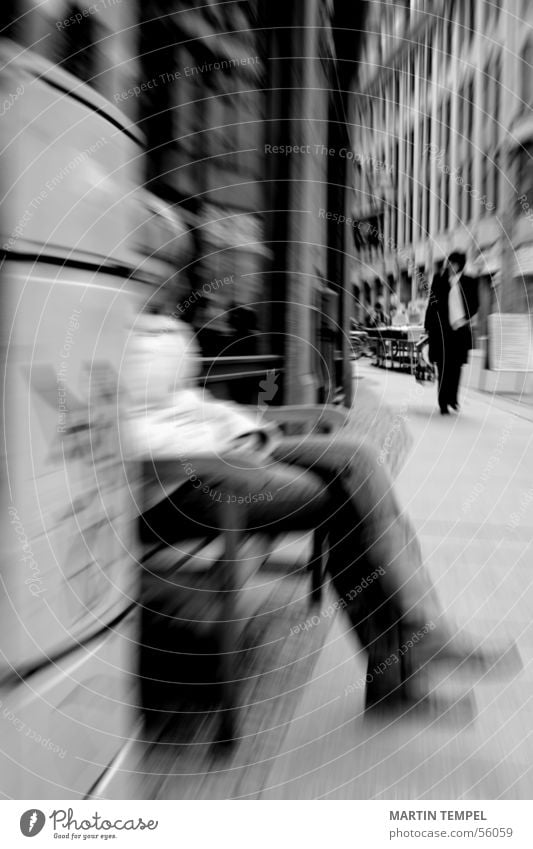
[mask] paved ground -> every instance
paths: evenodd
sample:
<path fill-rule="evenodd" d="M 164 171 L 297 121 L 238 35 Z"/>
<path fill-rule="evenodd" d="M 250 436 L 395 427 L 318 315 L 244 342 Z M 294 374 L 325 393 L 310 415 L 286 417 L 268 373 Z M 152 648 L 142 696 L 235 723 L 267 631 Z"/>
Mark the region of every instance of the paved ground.
<path fill-rule="evenodd" d="M 261 673 L 277 685 L 255 691 L 254 707 L 245 714 L 246 737 L 233 755 L 215 763 L 205 755 L 200 734 L 197 747 L 180 745 L 166 730 L 156 747 L 147 747 L 130 767 L 141 771 L 134 795 L 163 798 L 453 798 L 531 798 L 533 789 L 533 669 L 530 662 L 533 647 L 531 561 L 533 516 L 533 410 L 474 392 L 466 392 L 460 416 L 441 417 L 436 409 L 435 386 L 419 387 L 409 375 L 381 371 L 358 361 L 353 426 L 373 436 L 377 453 L 399 473 L 396 482 L 399 496 L 419 530 L 423 549 L 440 596 L 450 615 L 481 637 L 511 635 L 518 641 L 525 668 L 514 680 L 478 681 L 473 689 L 474 714 L 457 709 L 444 718 L 403 719 L 385 728 L 363 717 L 363 691 L 350 687 L 365 674 L 364 658 L 345 631 L 342 618 L 321 617 L 313 635 L 288 636 L 295 614 L 305 615 L 300 587 L 306 587 L 305 578 L 293 572 L 289 603 L 260 642 L 269 649 L 256 654 Z M 277 585 L 272 573 L 268 580 L 261 576 L 249 596 L 256 602 Z M 288 566 L 302 554 L 298 543 L 293 553 L 285 551 L 282 556 Z M 453 696 L 455 684 L 444 680 L 442 687 Z M 270 675 L 281 664 L 285 674 Z M 369 407 L 368 388 L 376 393 Z M 389 404 L 393 411 L 378 415 Z M 300 651 L 307 638 L 309 651 Z M 325 598 L 322 611 L 332 599 Z"/>
<path fill-rule="evenodd" d="M 533 415 L 514 404 L 474 392 L 466 392 L 460 416 L 441 417 L 436 410 L 434 386 L 418 389 L 412 377 L 380 371 L 364 364 L 357 369 L 360 377 L 403 415 L 413 439 L 413 447 L 397 480 L 398 493 L 420 532 L 424 552 L 441 597 L 452 616 L 479 635 L 511 635 L 518 640 L 525 668 L 515 680 L 478 682 L 474 689 L 478 715 L 469 723 L 460 711 L 441 721 L 402 720 L 386 729 L 365 721 L 362 715 L 362 693 L 343 694 L 363 669 L 361 664 L 355 661 L 340 618 L 336 621 L 268 779 L 262 798 L 531 798 L 533 787 L 533 709 L 532 624 L 533 597 L 531 557 L 533 522 Z"/>

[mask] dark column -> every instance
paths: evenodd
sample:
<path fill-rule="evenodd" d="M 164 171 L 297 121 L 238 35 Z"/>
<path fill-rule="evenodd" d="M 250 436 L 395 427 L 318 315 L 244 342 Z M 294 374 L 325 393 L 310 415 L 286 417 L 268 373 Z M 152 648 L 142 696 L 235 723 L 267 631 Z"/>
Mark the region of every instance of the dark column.
<path fill-rule="evenodd" d="M 350 201 L 352 197 L 352 181 L 347 170 L 353 168 L 353 160 L 348 159 L 346 155 L 350 147 L 348 127 L 348 107 L 350 90 L 357 66 L 357 58 L 361 42 L 367 2 L 356 2 L 348 3 L 344 0 L 335 0 L 332 24 L 336 62 L 331 64 L 330 98 L 328 136 L 328 147 L 335 152 L 328 159 L 328 210 L 338 215 L 349 215 Z M 347 278 L 347 252 L 353 253 L 353 240 L 345 224 L 339 225 L 333 216 L 328 225 L 328 252 L 327 273 L 329 284 L 339 293 L 337 351 L 341 356 L 341 372 L 339 376 L 340 387 L 344 393 L 345 404 L 350 407 L 352 399 L 352 370 L 349 339 L 351 308 L 350 282 Z"/>

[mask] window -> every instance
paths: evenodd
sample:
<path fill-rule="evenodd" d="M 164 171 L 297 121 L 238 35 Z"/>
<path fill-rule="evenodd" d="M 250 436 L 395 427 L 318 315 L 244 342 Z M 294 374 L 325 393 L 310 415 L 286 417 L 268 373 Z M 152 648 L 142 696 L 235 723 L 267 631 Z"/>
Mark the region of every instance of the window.
<path fill-rule="evenodd" d="M 494 154 L 492 168 L 492 188 L 491 195 L 487 197 L 487 201 L 492 204 L 498 209 L 499 203 L 500 168 L 500 155 L 498 151 Z"/>
<path fill-rule="evenodd" d="M 415 88 L 416 66 L 416 56 L 414 51 L 410 53 L 409 68 L 409 87 L 411 98 L 411 100 L 414 96 Z"/>
<path fill-rule="evenodd" d="M 521 68 L 520 97 L 525 104 L 531 104 L 533 97 L 533 40 L 529 40 L 521 53 L 520 62 Z"/>
<path fill-rule="evenodd" d="M 501 80 L 501 61 L 499 57 L 495 65 L 493 84 L 494 91 L 493 110 L 493 125 L 492 142 L 494 147 L 497 146 L 500 133 L 500 129 L 499 125 L 500 119 Z"/>
<path fill-rule="evenodd" d="M 409 139 L 407 151 L 407 171 L 409 198 L 409 206 L 408 235 L 407 240 L 410 245 L 413 240 L 413 236 L 415 225 L 413 218 L 414 212 L 414 200 L 416 188 L 415 183 L 415 132 L 413 128 L 409 134 Z"/>
<path fill-rule="evenodd" d="M 474 81 L 472 77 L 468 85 L 466 93 L 466 99 L 464 105 L 464 130 L 466 138 L 469 142 L 472 138 L 473 130 L 474 95 Z"/>
<path fill-rule="evenodd" d="M 99 50 L 98 43 L 102 37 L 101 26 L 93 16 L 81 15 L 84 10 L 79 3 L 74 3 L 64 11 L 65 17 L 79 15 L 81 19 L 76 25 L 67 28 L 62 32 L 63 40 L 62 46 L 63 54 L 60 63 L 65 70 L 96 88 L 99 82 L 97 75 L 97 54 Z"/>
<path fill-rule="evenodd" d="M 433 190 L 433 197 L 435 205 L 435 228 L 436 232 L 440 232 L 441 222 L 441 214 L 440 191 L 440 175 L 438 171 L 435 184 L 432 188 Z"/>
<path fill-rule="evenodd" d="M 447 230 L 449 226 L 450 214 L 450 175 L 445 172 L 442 176 L 442 229 Z"/>
<path fill-rule="evenodd" d="M 468 36 L 470 41 L 472 40 L 475 32 L 476 22 L 476 4 L 477 0 L 469 0 L 469 31 Z"/>
<path fill-rule="evenodd" d="M 453 43 L 453 26 L 454 22 L 453 17 L 453 11 L 454 10 L 450 9 L 447 18 L 444 31 L 444 55 L 443 59 L 447 59 L 451 55 L 452 51 Z"/>
<path fill-rule="evenodd" d="M 405 197 L 400 197 L 399 199 L 397 211 L 397 236 L 396 243 L 399 247 L 404 244 L 405 234 L 404 226 L 405 220 Z"/>
<path fill-rule="evenodd" d="M 442 150 L 442 140 L 443 142 L 442 133 L 442 120 L 443 108 L 442 103 L 437 106 L 435 121 L 436 121 L 435 132 L 436 140 L 436 144 L 439 149 L 439 151 Z"/>
<path fill-rule="evenodd" d="M 397 208 L 393 203 L 390 208 L 390 231 L 394 244 L 398 244 L 398 234 L 397 230 L 398 226 L 397 217 Z"/>
<path fill-rule="evenodd" d="M 431 80 L 433 61 L 433 46 L 431 41 L 432 35 L 430 31 L 427 36 L 426 49 L 426 61 L 425 76 L 428 84 Z"/>
<path fill-rule="evenodd" d="M 412 180 L 411 180 L 408 194 L 407 223 L 406 243 L 411 244 L 413 240 L 413 193 Z"/>
<path fill-rule="evenodd" d="M 465 109 L 466 99 L 465 86 L 463 85 L 457 94 L 457 108 L 458 120 L 456 130 L 456 141 L 459 159 L 463 159 L 465 124 Z"/>
<path fill-rule="evenodd" d="M 533 207 L 533 142 L 523 144 L 519 149 L 518 156 L 518 172 L 519 176 L 518 183 L 520 187 L 520 193 L 526 195 L 527 203 Z"/>
<path fill-rule="evenodd" d="M 451 110 L 451 101 L 449 97 L 443 107 L 441 133 L 442 131 L 442 147 L 447 158 L 449 154 L 450 136 Z"/>
<path fill-rule="evenodd" d="M 466 7 L 465 0 L 461 0 L 463 1 L 459 4 L 459 11 L 457 16 L 458 38 L 458 46 L 459 52 L 463 45 L 464 40 L 465 36 L 465 19 Z"/>
<path fill-rule="evenodd" d="M 465 192 L 466 197 L 465 216 L 465 222 L 471 221 L 472 213 L 472 179 L 473 175 L 472 162 L 470 159 L 467 166 L 466 173 L 465 185 L 469 188 Z"/>
<path fill-rule="evenodd" d="M 423 213 L 424 193 L 424 189 L 423 185 L 418 185 L 414 187 L 417 193 L 418 201 L 418 215 L 417 219 L 414 223 L 414 238 L 416 239 L 422 237 L 423 223 Z"/>
<path fill-rule="evenodd" d="M 491 65 L 487 62 L 482 71 L 481 85 L 482 93 L 480 107 L 481 105 L 481 113 L 480 117 L 482 126 L 482 139 L 487 139 L 487 135 L 492 119 L 491 109 L 492 109 L 491 103 L 492 83 L 493 78 Z"/>
<path fill-rule="evenodd" d="M 486 195 L 489 190 L 488 180 L 489 176 L 489 160 L 487 154 L 483 152 L 481 159 L 481 196 Z"/>
<path fill-rule="evenodd" d="M 468 167 L 468 162 L 461 168 L 461 175 L 463 179 L 463 183 L 461 186 L 460 196 L 461 214 L 462 221 L 466 223 L 469 217 L 468 202 L 468 196 L 467 186 L 469 181 L 468 174 L 469 174 Z"/>
<path fill-rule="evenodd" d="M 458 183 L 458 190 L 456 194 L 456 204 L 453 210 L 452 221 L 452 227 L 454 227 L 462 221 L 463 211 L 463 183 L 460 181 L 464 180 L 463 167 L 459 165 L 456 172 L 457 176 L 456 178 Z"/>

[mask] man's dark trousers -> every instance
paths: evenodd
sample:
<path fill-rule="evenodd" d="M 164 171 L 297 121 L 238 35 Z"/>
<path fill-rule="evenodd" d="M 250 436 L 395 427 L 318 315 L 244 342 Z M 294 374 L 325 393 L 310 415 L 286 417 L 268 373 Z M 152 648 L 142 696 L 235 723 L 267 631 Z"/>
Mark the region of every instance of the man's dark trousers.
<path fill-rule="evenodd" d="M 458 403 L 458 394 L 462 365 L 467 362 L 468 351 L 471 346 L 471 333 L 470 326 L 466 325 L 457 330 L 448 329 L 443 334 L 440 353 L 435 360 L 438 371 L 438 403 L 441 410 L 446 409 L 448 405 L 455 407 Z"/>
<path fill-rule="evenodd" d="M 441 410 L 445 410 L 449 406 L 455 407 L 458 403 L 458 392 L 460 380 L 462 364 L 460 355 L 451 347 L 446 351 L 445 358 L 437 361 L 438 379 L 438 403 Z"/>

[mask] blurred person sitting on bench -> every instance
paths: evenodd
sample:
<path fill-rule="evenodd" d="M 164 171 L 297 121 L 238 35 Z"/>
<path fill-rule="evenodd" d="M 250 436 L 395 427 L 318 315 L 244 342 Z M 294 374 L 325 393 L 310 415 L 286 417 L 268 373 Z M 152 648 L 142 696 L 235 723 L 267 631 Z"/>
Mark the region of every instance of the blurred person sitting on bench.
<path fill-rule="evenodd" d="M 369 658 L 365 708 L 403 710 L 437 703 L 430 697 L 427 670 L 438 660 L 466 670 L 488 670 L 514 649 L 484 651 L 448 624 L 424 564 L 416 532 L 399 505 L 389 478 L 377 459 L 375 446 L 341 430 L 333 434 L 286 437 L 240 406 L 215 399 L 196 385 L 199 368 L 197 346 L 188 324 L 169 316 L 169 303 L 159 303 L 158 311 L 140 313 L 131 331 L 121 376 L 130 401 L 124 428 L 124 447 L 137 459 L 176 461 L 162 464 L 164 471 L 149 487 L 141 523 L 145 538 L 155 537 L 171 545 L 188 536 L 203 536 L 207 531 L 222 530 L 220 502 L 238 497 L 241 528 L 269 533 L 326 527 L 329 541 L 328 571 L 339 601 Z"/>

